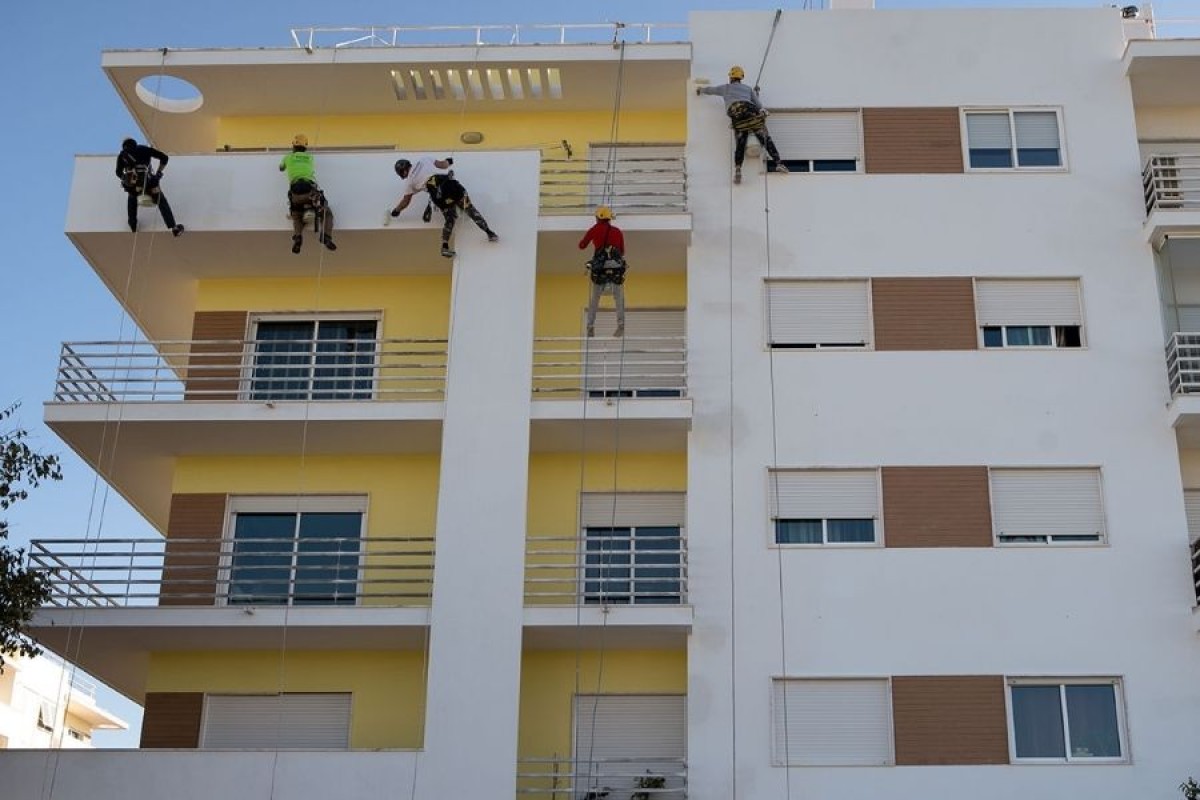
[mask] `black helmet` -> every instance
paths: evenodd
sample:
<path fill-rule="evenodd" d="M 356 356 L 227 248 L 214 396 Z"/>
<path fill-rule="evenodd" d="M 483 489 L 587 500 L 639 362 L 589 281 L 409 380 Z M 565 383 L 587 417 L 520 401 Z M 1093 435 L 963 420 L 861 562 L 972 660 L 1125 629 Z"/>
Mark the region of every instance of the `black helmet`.
<path fill-rule="evenodd" d="M 122 142 L 122 150 L 125 151 L 134 149 L 138 145 L 135 139 L 131 137 L 126 137 Z"/>
<path fill-rule="evenodd" d="M 394 165 L 395 172 L 399 175 L 405 170 L 411 169 L 412 163 L 407 159 L 403 159 L 403 158 L 396 161 Z"/>

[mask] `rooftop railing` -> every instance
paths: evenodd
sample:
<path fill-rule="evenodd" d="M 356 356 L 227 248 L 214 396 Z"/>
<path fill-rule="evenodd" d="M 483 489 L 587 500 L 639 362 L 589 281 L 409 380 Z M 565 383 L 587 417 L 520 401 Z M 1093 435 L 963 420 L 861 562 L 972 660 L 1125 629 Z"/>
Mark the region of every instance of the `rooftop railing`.
<path fill-rule="evenodd" d="M 517 794 L 519 800 L 652 800 L 684 800 L 687 796 L 687 766 L 685 760 L 677 758 L 594 758 L 590 760 L 553 757 L 522 759 L 518 761 Z"/>
<path fill-rule="evenodd" d="M 1179 154 L 1175 155 L 1151 155 L 1143 168 L 1143 182 L 1145 206 L 1148 216 L 1158 210 L 1200 210 L 1200 155 Z"/>
<path fill-rule="evenodd" d="M 525 600 L 526 605 L 557 606 L 595 605 L 680 605 L 687 602 L 687 556 L 686 541 L 677 528 L 640 528 L 634 535 L 629 528 L 605 529 L 600 536 L 529 536 L 526 543 Z"/>
<path fill-rule="evenodd" d="M 281 401 L 441 400 L 444 392 L 447 343 L 445 339 L 328 339 L 306 340 L 274 340 L 116 341 L 68 342 L 62 346 L 53 400 L 63 403 L 222 401 L 270 402 Z"/>
<path fill-rule="evenodd" d="M 236 540 L 171 538 L 85 540 L 81 539 L 34 540 L 29 547 L 29 565 L 51 576 L 50 607 L 75 608 L 171 606 L 423 606 L 429 604 L 433 575 L 434 540 L 430 537 L 402 537 L 260 538 Z"/>
<path fill-rule="evenodd" d="M 294 46 L 310 51 L 319 48 L 432 46 L 482 46 L 548 44 L 591 44 L 620 42 L 675 43 L 689 41 L 686 23 L 611 23 L 554 24 L 502 24 L 419 26 L 385 25 L 338 27 L 311 26 L 289 29 Z"/>
<path fill-rule="evenodd" d="M 533 363 L 533 394 L 539 398 L 578 398 L 584 396 L 597 398 L 640 397 L 680 398 L 686 396 L 687 380 L 686 338 L 682 337 L 660 336 L 640 336 L 608 337 L 589 338 L 567 337 L 537 337 L 534 344 Z"/>
<path fill-rule="evenodd" d="M 608 205 L 616 214 L 684 213 L 687 209 L 687 182 L 686 163 L 683 155 L 630 155 L 637 148 L 631 145 L 613 160 L 603 153 L 577 159 L 542 159 L 539 203 L 543 215 L 592 214 L 597 205 Z"/>

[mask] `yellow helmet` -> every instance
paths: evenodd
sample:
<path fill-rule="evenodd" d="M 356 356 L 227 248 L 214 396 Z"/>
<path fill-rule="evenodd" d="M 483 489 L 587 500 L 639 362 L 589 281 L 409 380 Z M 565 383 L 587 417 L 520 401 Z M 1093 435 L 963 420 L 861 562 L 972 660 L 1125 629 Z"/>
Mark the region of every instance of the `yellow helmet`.
<path fill-rule="evenodd" d="M 744 79 L 745 75 L 744 69 L 741 66 L 735 65 L 729 69 L 728 77 L 732 80 L 740 80 Z"/>
<path fill-rule="evenodd" d="M 610 207 L 602 205 L 596 208 L 595 217 L 598 220 L 612 220 L 614 215 Z"/>
<path fill-rule="evenodd" d="M 308 147 L 308 137 L 302 133 L 294 135 L 292 142 L 292 146 L 295 147 L 299 146 L 304 147 Z"/>

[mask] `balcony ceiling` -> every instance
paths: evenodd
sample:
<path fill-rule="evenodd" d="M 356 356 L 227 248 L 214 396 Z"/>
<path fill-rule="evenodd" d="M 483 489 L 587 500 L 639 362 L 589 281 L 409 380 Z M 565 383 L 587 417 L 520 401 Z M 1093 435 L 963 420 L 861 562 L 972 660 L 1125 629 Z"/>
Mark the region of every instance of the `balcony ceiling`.
<path fill-rule="evenodd" d="M 1127 74 L 1131 82 L 1134 105 L 1138 107 L 1167 106 L 1200 106 L 1200 39 L 1165 39 L 1161 40 L 1137 40 L 1129 42 L 1124 59 Z"/>
<path fill-rule="evenodd" d="M 488 113 L 530 111 L 592 111 L 612 109 L 620 53 L 607 44 L 473 46 L 319 49 L 311 53 L 299 48 L 244 50 L 171 50 L 164 56 L 162 50 L 110 51 L 103 54 L 102 66 L 144 133 L 152 133 L 156 145 L 173 153 L 202 152 L 218 148 L 217 123 L 222 116 L 352 115 L 410 113 Z M 680 111 L 685 107 L 691 45 L 637 43 L 626 46 L 622 109 L 630 111 Z M 452 71 L 485 73 L 491 68 L 504 74 L 503 99 L 494 99 L 485 79 L 482 100 L 467 88 L 465 99 L 458 99 L 447 85 L 441 98 L 414 99 L 411 82 L 402 100 L 393 85 L 393 69 L 405 77 L 410 69 L 421 72 L 428 82 L 431 69 L 444 78 Z M 204 98 L 199 108 L 186 113 L 159 111 L 139 97 L 135 87 L 142 78 L 156 78 L 160 73 L 192 83 Z M 508 84 L 508 69 L 541 72 L 542 98 L 534 99 L 527 87 L 521 99 L 514 98 Z M 561 98 L 550 99 L 546 70 L 557 69 L 561 82 Z"/>

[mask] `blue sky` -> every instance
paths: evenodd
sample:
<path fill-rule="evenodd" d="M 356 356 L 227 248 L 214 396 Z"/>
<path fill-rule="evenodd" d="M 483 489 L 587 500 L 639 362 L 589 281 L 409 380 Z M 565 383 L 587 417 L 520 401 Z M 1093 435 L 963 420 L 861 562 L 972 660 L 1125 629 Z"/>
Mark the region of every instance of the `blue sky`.
<path fill-rule="evenodd" d="M 616 0 L 576 6 L 545 0 L 461 0 L 448 4 L 310 0 L 212 0 L 151 3 L 113 0 L 103 3 L 23 2 L 8 11 L 9 35 L 0 51 L 8 124 L 0 128 L 0 149 L 11 163 L 7 189 L 0 197 L 0 217 L 7 222 L 3 266 L 5 304 L 0 320 L 4 342 L 0 404 L 21 400 L 20 421 L 33 432 L 39 449 L 64 455 L 66 478 L 61 484 L 39 490 L 10 516 L 13 542 L 20 545 L 31 539 L 87 536 L 94 475 L 41 424 L 41 403 L 51 395 L 61 341 L 117 339 L 122 330 L 122 311 L 62 233 L 74 154 L 115 152 L 124 135 L 141 136 L 98 65 L 103 49 L 288 46 L 290 27 L 384 24 L 416 25 L 497 23 L 684 22 L 689 10 L 770 9 L 769 2 Z M 876 0 L 877 8 L 1012 7 L 1098 7 L 1109 3 L 1074 0 L 1007 2 L 1003 0 Z M 153 535 L 151 529 L 113 493 L 108 500 L 102 520 L 94 514 L 90 534 L 121 538 Z M 98 746 L 136 746 L 140 709 L 109 691 L 100 701 L 135 724 L 128 735 L 100 735 Z M 1159 0 L 1153 4 L 1159 20 L 1200 18 L 1200 0 Z M 1200 35 L 1200 25 L 1163 30 L 1170 35 Z M 125 198 L 114 181 L 111 202 L 122 205 Z M 803 8 L 804 2 L 792 2 L 787 9 Z M 186 209 L 175 209 L 186 224 Z"/>

